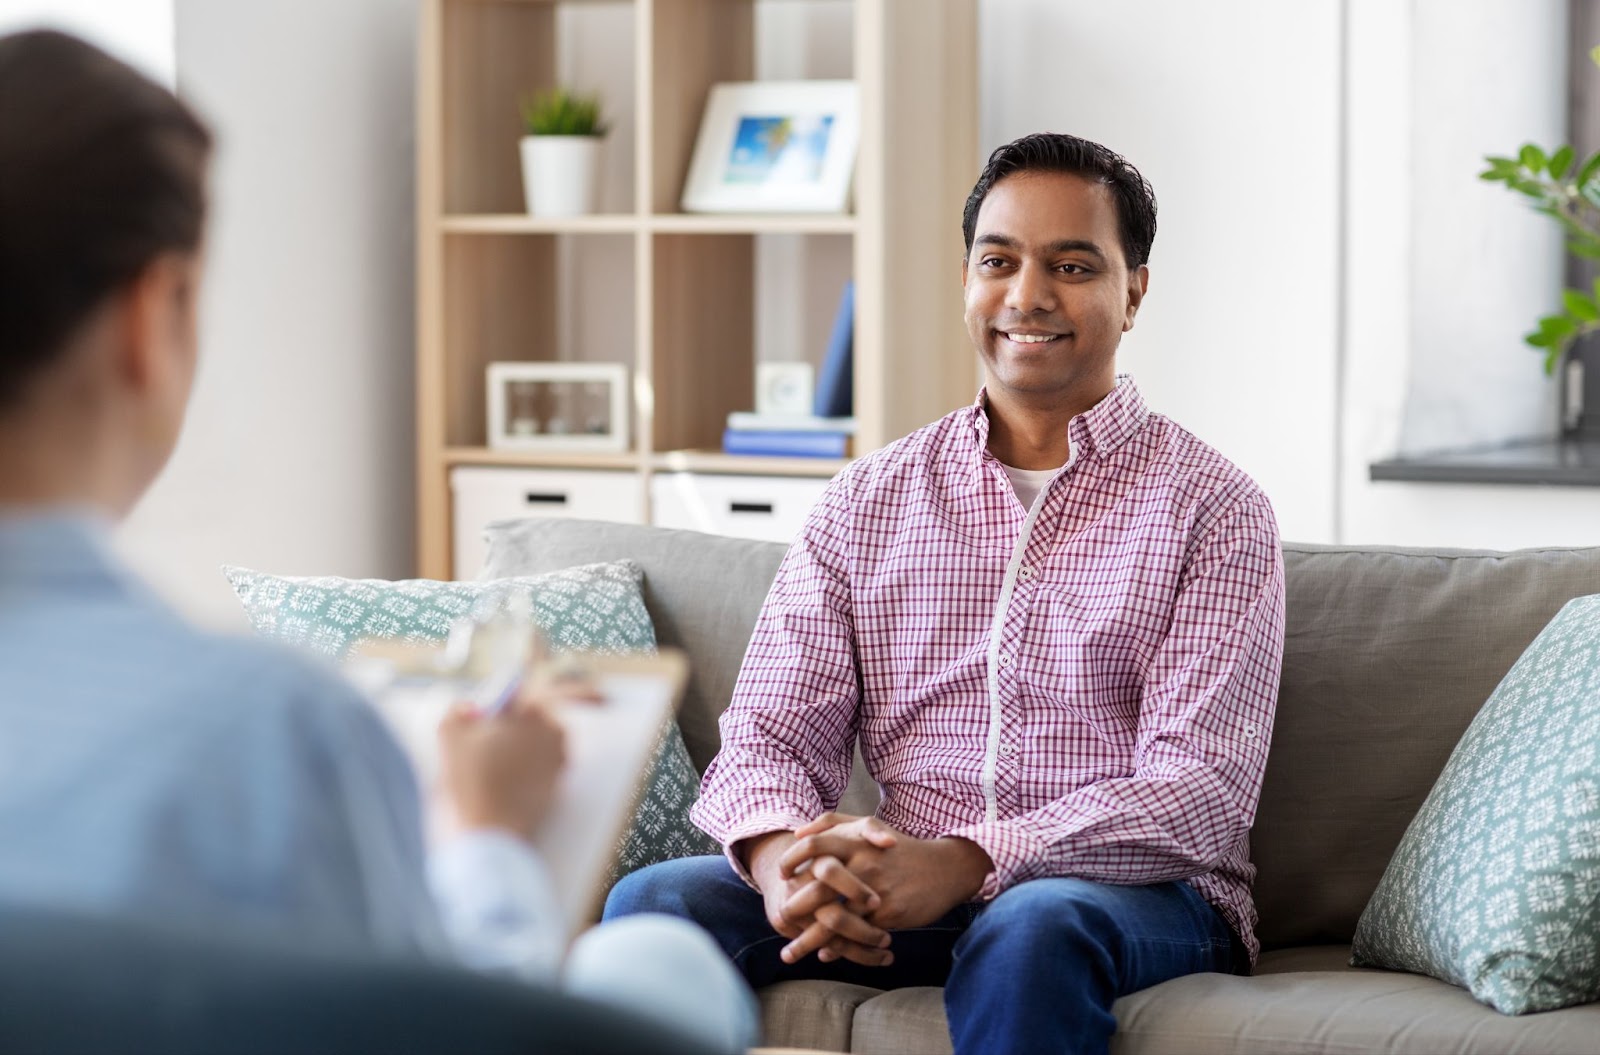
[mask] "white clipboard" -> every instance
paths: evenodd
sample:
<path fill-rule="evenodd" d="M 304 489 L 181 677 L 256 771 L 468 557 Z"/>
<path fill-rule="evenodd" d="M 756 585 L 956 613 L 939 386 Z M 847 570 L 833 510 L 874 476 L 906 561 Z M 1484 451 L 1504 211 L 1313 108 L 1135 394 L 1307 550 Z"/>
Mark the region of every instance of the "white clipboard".
<path fill-rule="evenodd" d="M 535 834 L 534 845 L 549 873 L 570 940 L 599 917 L 603 884 L 629 820 L 653 750 L 663 730 L 675 714 L 687 676 L 687 661 L 680 651 L 665 650 L 655 656 L 581 656 L 582 667 L 594 678 L 601 702 L 562 704 L 556 715 L 566 734 L 566 758 L 550 812 Z M 415 766 L 425 812 L 437 800 L 432 791 L 439 774 L 437 726 L 452 705 L 464 698 L 462 685 L 452 680 L 405 681 L 379 688 L 364 684 L 367 696 Z M 439 831 L 440 817 L 429 817 L 430 830 Z"/>

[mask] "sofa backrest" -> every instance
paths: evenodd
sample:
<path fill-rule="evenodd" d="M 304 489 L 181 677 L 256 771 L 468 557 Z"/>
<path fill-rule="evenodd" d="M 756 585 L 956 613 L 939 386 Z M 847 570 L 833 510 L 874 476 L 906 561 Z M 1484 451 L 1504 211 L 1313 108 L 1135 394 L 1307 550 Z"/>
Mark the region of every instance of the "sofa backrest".
<path fill-rule="evenodd" d="M 1252 840 L 1260 937 L 1266 948 L 1348 940 L 1399 839 L 1473 716 L 1527 644 L 1570 597 L 1600 592 L 1600 549 L 1550 549 L 1502 553 L 1286 544 L 1286 634 L 1284 668 L 1272 748 Z M 680 721 L 692 759 L 702 770 L 717 750 L 716 720 L 729 699 L 754 621 L 784 552 L 783 545 L 648 527 L 564 520 L 522 520 L 491 524 L 486 578 L 534 573 L 629 556 L 645 568 L 645 598 L 661 644 L 685 649 L 692 673 Z M 858 761 L 845 808 L 870 813 L 878 793 Z"/>
<path fill-rule="evenodd" d="M 1546 549 L 1509 552 L 1291 545 L 1284 545 L 1287 589 L 1285 657 L 1272 748 L 1252 839 L 1260 936 L 1265 947 L 1348 941 L 1398 842 L 1468 724 L 1519 655 L 1568 599 L 1600 591 L 1600 549 Z"/>

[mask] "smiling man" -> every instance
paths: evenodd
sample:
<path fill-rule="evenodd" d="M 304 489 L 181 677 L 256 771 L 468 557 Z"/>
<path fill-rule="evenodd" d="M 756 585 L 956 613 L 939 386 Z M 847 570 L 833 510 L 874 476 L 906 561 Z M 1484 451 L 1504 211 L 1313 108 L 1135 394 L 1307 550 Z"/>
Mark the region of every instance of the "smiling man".
<path fill-rule="evenodd" d="M 1256 951 L 1248 843 L 1270 740 L 1283 643 L 1283 569 L 1271 505 L 1247 475 L 1172 421 L 1150 411 L 1114 358 L 1147 292 L 1156 203 L 1146 180 L 1120 155 L 1074 136 L 1036 134 L 992 154 L 965 207 L 965 317 L 987 379 L 976 403 L 852 464 L 835 479 L 786 557 L 760 616 L 694 818 L 727 847 L 727 858 L 687 858 L 633 874 L 612 892 L 607 916 L 665 910 L 706 926 L 754 985 L 799 978 L 832 978 L 880 988 L 941 984 L 956 1052 L 1105 1051 L 1117 1024 L 1110 1010 L 1117 997 L 1188 973 L 1247 971 Z M 856 738 L 883 797 L 874 818 L 836 814 Z"/>

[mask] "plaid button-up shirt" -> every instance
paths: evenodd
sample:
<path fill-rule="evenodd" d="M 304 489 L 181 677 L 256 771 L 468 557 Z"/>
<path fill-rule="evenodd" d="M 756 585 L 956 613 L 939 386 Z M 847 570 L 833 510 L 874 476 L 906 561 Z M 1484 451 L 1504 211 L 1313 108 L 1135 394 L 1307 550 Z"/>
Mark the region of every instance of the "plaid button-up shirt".
<path fill-rule="evenodd" d="M 978 843 L 995 863 L 980 898 L 1039 877 L 1068 876 L 1124 885 L 1186 880 L 1217 908 L 1256 956 L 1248 842 L 1270 742 L 1283 645 L 1283 569 L 1275 519 L 1266 497 L 1247 475 L 1172 421 L 1150 412 L 1129 377 L 1120 377 L 1113 393 L 1068 425 L 1072 457 L 1025 510 L 988 444 L 985 398 L 847 467 L 831 484 L 786 555 L 758 620 L 693 820 L 725 845 L 770 831 L 793 828 L 836 806 L 849 777 L 855 738 L 883 794 L 877 816 L 916 837 L 960 836 Z"/>

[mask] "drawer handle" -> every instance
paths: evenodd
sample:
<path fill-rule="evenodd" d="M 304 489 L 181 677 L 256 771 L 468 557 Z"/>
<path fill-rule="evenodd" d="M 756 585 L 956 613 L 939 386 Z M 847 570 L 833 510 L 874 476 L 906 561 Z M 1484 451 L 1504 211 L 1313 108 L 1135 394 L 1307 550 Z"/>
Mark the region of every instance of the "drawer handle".
<path fill-rule="evenodd" d="M 567 503 L 567 495 L 563 493 L 539 492 L 525 492 L 525 501 L 529 504 L 563 505 Z"/>
<path fill-rule="evenodd" d="M 747 502 L 732 501 L 729 507 L 730 513 L 760 514 L 771 515 L 774 511 L 773 503 Z"/>

